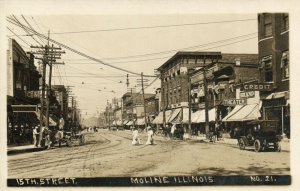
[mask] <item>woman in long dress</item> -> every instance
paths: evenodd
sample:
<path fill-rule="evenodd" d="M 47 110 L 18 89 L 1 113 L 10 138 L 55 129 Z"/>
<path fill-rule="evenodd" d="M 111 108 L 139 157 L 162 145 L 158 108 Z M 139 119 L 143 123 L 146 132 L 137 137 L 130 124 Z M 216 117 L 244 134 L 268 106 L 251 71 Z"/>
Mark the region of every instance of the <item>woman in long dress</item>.
<path fill-rule="evenodd" d="M 154 143 L 153 137 L 154 133 L 151 127 L 152 126 L 148 126 L 147 128 L 147 132 L 148 138 L 146 144 L 147 145 L 153 145 Z"/>
<path fill-rule="evenodd" d="M 140 141 L 137 128 L 134 128 L 132 135 L 133 135 L 132 145 L 135 145 L 140 144 Z"/>

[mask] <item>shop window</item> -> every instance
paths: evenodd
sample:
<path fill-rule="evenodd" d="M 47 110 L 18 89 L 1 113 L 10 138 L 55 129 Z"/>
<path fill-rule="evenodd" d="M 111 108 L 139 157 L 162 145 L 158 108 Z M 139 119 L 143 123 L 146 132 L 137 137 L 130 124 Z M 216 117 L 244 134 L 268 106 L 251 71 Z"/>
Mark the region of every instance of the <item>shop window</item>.
<path fill-rule="evenodd" d="M 282 32 L 289 30 L 289 15 L 287 14 L 283 14 L 282 19 Z"/>
<path fill-rule="evenodd" d="M 265 14 L 264 17 L 264 35 L 265 37 L 269 37 L 272 36 L 272 18 L 271 14 Z"/>
<path fill-rule="evenodd" d="M 284 51 L 282 54 L 281 62 L 282 78 L 284 79 L 288 79 L 289 77 L 289 51 Z"/>

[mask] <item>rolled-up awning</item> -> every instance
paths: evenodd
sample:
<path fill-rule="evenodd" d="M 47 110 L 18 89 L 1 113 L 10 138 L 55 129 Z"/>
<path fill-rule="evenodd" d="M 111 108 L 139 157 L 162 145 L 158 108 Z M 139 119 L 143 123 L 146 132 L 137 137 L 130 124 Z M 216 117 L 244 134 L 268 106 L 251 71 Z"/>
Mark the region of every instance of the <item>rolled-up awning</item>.
<path fill-rule="evenodd" d="M 158 116 L 151 122 L 154 124 L 163 124 L 163 112 L 160 112 Z M 168 120 L 170 117 L 172 111 L 170 110 L 166 110 L 165 113 L 166 124 L 168 121 Z"/>
<path fill-rule="evenodd" d="M 259 105 L 257 104 L 250 104 L 246 105 L 238 105 L 226 116 L 221 120 L 226 122 L 235 121 L 243 121 L 258 120 L 259 116 L 260 118 L 261 116 L 259 109 Z"/>
<path fill-rule="evenodd" d="M 138 118 L 135 124 L 138 125 L 145 125 L 145 118 Z"/>

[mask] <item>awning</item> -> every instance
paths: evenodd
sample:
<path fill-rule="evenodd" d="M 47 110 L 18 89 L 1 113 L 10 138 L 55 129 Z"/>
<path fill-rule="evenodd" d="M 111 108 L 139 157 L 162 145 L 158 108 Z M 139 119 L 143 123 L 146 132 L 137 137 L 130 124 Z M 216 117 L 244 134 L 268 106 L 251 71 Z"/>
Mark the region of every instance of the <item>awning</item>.
<path fill-rule="evenodd" d="M 49 126 L 57 126 L 57 122 L 55 122 L 55 120 L 51 117 L 49 115 Z M 36 115 L 38 119 L 39 121 L 40 119 L 40 113 L 38 112 L 34 112 Z M 43 116 L 44 122 L 45 124 L 46 122 L 46 116 Z"/>
<path fill-rule="evenodd" d="M 112 123 L 112 125 L 116 125 L 116 121 L 114 120 Z"/>
<path fill-rule="evenodd" d="M 276 92 L 272 93 L 265 98 L 266 99 L 275 99 L 285 97 L 287 99 L 289 99 L 289 91 L 285 91 L 281 92 Z"/>
<path fill-rule="evenodd" d="M 125 125 L 130 121 L 128 120 L 124 120 L 123 123 L 123 125 Z"/>
<path fill-rule="evenodd" d="M 200 118 L 201 115 L 205 115 L 205 110 L 199 110 L 193 113 L 192 114 L 191 119 L 192 123 L 199 123 L 197 122 L 198 118 Z"/>
<path fill-rule="evenodd" d="M 135 124 L 138 125 L 145 125 L 145 118 L 138 118 Z"/>
<path fill-rule="evenodd" d="M 128 126 L 133 125 L 133 121 L 130 121 L 125 124 Z"/>
<path fill-rule="evenodd" d="M 176 108 L 178 109 L 173 110 L 173 112 L 172 112 L 170 117 L 168 121 L 167 119 L 166 122 L 171 123 L 173 123 L 173 120 L 178 116 L 181 111 L 181 108 Z"/>
<path fill-rule="evenodd" d="M 116 123 L 116 125 L 121 126 L 122 126 L 122 120 L 118 120 Z"/>
<path fill-rule="evenodd" d="M 160 112 L 158 116 L 151 122 L 154 124 L 163 124 L 163 112 Z M 166 124 L 168 121 L 168 120 L 170 117 L 172 111 L 170 110 L 166 110 L 165 113 Z"/>
<path fill-rule="evenodd" d="M 259 105 L 257 104 L 251 104 L 242 106 L 237 106 L 225 117 L 224 117 L 222 121 L 228 121 L 226 122 L 233 121 L 245 121 L 254 120 L 258 120 L 259 116 L 260 118 L 261 116 L 259 109 Z"/>
<path fill-rule="evenodd" d="M 184 124 L 188 124 L 189 120 L 189 108 L 183 108 L 182 118 L 181 123 Z M 193 114 L 191 111 L 191 120 L 192 122 L 192 118 Z"/>
<path fill-rule="evenodd" d="M 195 122 L 196 121 L 195 123 L 205 123 L 205 110 L 201 110 L 200 115 L 196 118 Z M 208 112 L 209 120 L 209 122 L 215 121 L 216 113 L 216 111 L 214 107 L 212 110 L 211 108 Z"/>

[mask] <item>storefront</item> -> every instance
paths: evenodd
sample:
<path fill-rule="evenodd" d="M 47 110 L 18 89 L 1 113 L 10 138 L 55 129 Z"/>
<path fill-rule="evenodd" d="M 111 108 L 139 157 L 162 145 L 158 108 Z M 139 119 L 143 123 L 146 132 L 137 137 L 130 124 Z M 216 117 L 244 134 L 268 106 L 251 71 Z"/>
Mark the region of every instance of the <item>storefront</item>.
<path fill-rule="evenodd" d="M 281 133 L 286 135 L 289 139 L 290 135 L 290 109 L 289 98 L 289 94 L 288 90 L 283 92 L 278 92 L 272 93 L 262 100 L 263 114 L 263 119 L 270 120 L 278 120 L 280 125 L 281 125 Z"/>

